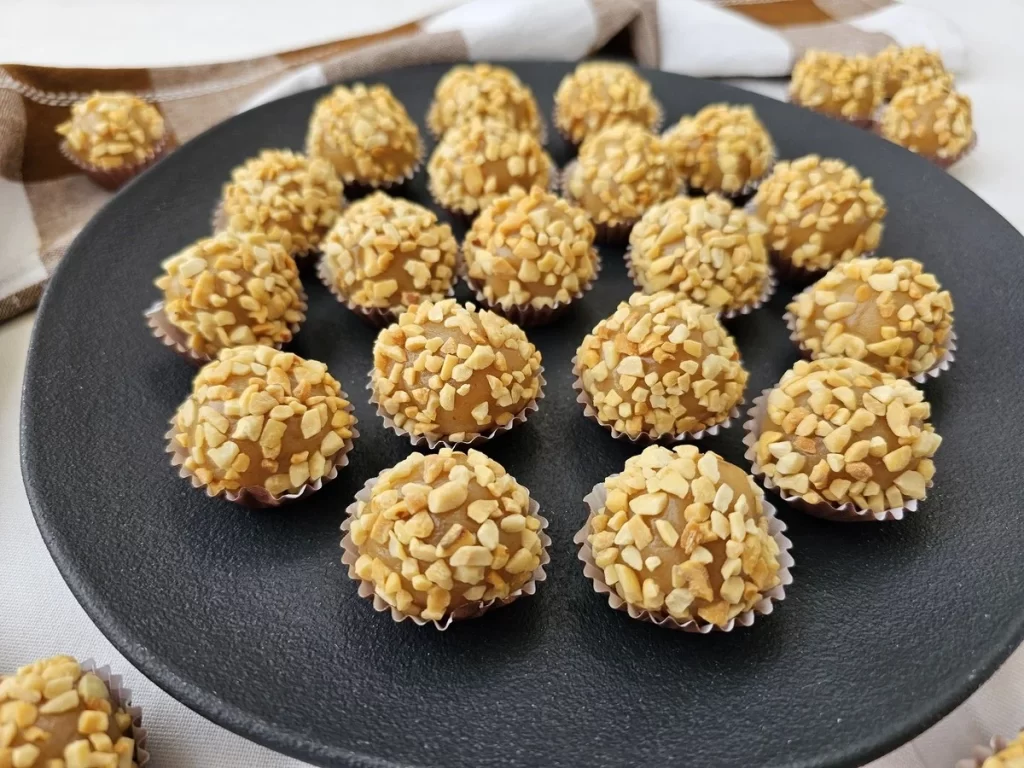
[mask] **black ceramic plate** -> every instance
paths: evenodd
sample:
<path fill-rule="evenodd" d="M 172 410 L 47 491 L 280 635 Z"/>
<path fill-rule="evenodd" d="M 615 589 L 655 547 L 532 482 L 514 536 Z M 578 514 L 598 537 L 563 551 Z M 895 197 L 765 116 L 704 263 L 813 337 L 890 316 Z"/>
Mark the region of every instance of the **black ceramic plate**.
<path fill-rule="evenodd" d="M 552 562 L 537 595 L 441 633 L 375 613 L 340 566 L 339 527 L 345 509 L 365 480 L 409 454 L 410 445 L 383 428 L 364 391 L 374 333 L 332 298 L 309 270 L 304 277 L 312 308 L 291 350 L 326 362 L 356 401 L 360 433 L 349 468 L 311 500 L 276 511 L 254 512 L 208 499 L 176 476 L 163 450 L 166 421 L 187 393 L 193 370 L 149 335 L 141 313 L 158 295 L 151 283 L 163 258 L 207 232 L 211 209 L 231 168 L 265 147 L 302 147 L 309 112 L 321 92 L 302 93 L 233 118 L 184 146 L 129 187 L 95 218 L 70 249 L 47 292 L 37 321 L 26 380 L 23 431 L 24 476 L 40 529 L 72 591 L 111 641 L 152 679 L 190 707 L 248 738 L 317 764 L 336 766 L 759 766 L 855 766 L 893 749 L 951 710 L 992 673 L 1021 639 L 1024 628 L 1024 527 L 1020 518 L 1022 309 L 1024 242 L 1008 224 L 953 178 L 913 155 L 857 129 L 723 85 L 650 71 L 648 75 L 671 120 L 716 100 L 753 103 L 786 159 L 813 152 L 844 158 L 875 178 L 890 207 L 882 253 L 919 257 L 954 294 L 960 350 L 953 369 L 925 387 L 941 435 L 936 486 L 919 512 L 898 523 L 836 525 L 781 508 L 795 546 L 795 582 L 773 614 L 728 635 L 691 635 L 658 629 L 611 610 L 585 579 L 571 539 L 585 518 L 582 496 L 636 452 L 584 417 L 571 389 L 570 358 L 584 334 L 631 292 L 619 248 L 603 247 L 605 269 L 593 292 L 554 326 L 529 332 L 543 353 L 548 386 L 538 414 L 485 449 L 531 490 L 551 524 Z M 768 307 L 730 323 L 752 374 L 748 396 L 773 383 L 797 358 L 780 316 L 793 288 L 785 285 Z M 377 76 L 421 119 L 436 81 L 448 68 L 436 65 Z M 513 66 L 547 109 L 566 64 L 521 64 Z M 702 443 L 744 466 L 740 424 Z M 426 203 L 425 179 L 421 174 L 404 194 Z M 549 147 L 561 165 L 571 154 L 557 138 Z"/>

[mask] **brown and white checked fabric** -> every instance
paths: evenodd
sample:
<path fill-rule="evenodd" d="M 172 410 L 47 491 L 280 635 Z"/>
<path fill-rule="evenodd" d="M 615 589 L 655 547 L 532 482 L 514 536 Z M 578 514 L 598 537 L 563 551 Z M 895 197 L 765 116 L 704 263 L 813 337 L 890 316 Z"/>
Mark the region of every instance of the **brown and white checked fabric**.
<path fill-rule="evenodd" d="M 158 104 L 179 143 L 237 112 L 299 90 L 341 80 L 369 77 L 375 71 L 417 64 L 475 59 L 576 59 L 598 50 L 620 32 L 628 31 L 633 54 L 640 64 L 700 76 L 782 76 L 808 47 L 872 54 L 891 43 L 928 45 L 941 51 L 950 69 L 958 69 L 963 59 L 962 39 L 948 23 L 928 11 L 883 0 L 471 0 L 438 15 L 377 34 L 241 62 L 204 66 L 152 69 L 67 69 L 0 64 L 0 323 L 36 305 L 47 279 L 79 230 L 110 197 L 61 157 L 54 127 L 65 119 L 70 104 L 94 90 L 128 90 Z"/>

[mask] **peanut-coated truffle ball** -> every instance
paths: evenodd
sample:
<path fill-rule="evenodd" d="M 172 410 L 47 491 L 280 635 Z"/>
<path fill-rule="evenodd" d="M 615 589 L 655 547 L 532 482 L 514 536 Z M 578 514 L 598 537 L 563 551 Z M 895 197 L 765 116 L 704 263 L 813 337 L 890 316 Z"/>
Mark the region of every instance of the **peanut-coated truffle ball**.
<path fill-rule="evenodd" d="M 93 672 L 85 672 L 72 656 L 57 656 L 23 666 L 13 675 L 0 675 L 0 766 L 15 768 L 85 768 L 91 766 L 107 766 L 111 768 L 136 768 L 136 743 L 133 736 L 132 717 L 120 702 L 116 700 L 103 680 Z"/>
<path fill-rule="evenodd" d="M 624 472 L 605 479 L 606 502 L 589 521 L 589 541 L 596 566 L 604 569 L 604 579 L 627 604 L 660 618 L 671 617 L 680 623 L 701 620 L 720 627 L 757 604 L 769 590 L 781 583 L 778 545 L 768 532 L 768 519 L 764 516 L 763 493 L 746 472 L 712 452 L 702 453 L 694 446 L 680 446 L 673 449 L 652 445 L 626 461 Z"/>
<path fill-rule="evenodd" d="M 346 443 L 352 439 L 355 420 L 344 392 L 323 363 L 264 346 L 249 346 L 221 351 L 219 359 L 204 366 L 193 381 L 192 393 L 179 408 L 173 420 L 172 447 L 187 454 L 183 466 L 214 494 L 260 488 L 274 497 L 296 492 L 327 475 L 346 453 Z"/>
<path fill-rule="evenodd" d="M 417 126 L 410 118 L 402 104 L 384 84 L 370 85 L 357 84 L 350 87 L 339 86 L 317 103 L 311 118 L 307 139 L 307 153 L 312 157 L 323 157 L 332 163 L 339 177 L 347 184 L 356 183 L 376 188 L 401 183 L 413 175 L 421 160 L 423 147 Z"/>
<path fill-rule="evenodd" d="M 657 130 L 662 118 L 662 107 L 652 94 L 650 84 L 640 76 L 634 68 L 626 64 L 607 62 L 586 62 L 578 65 L 574 71 L 563 78 L 555 94 L 555 123 L 559 131 L 577 145 L 601 129 L 620 122 L 632 122 L 650 130 Z"/>
<path fill-rule="evenodd" d="M 584 394 L 589 399 L 598 421 L 633 439 L 645 435 L 653 439 L 676 438 L 723 423 L 742 398 L 748 375 L 741 365 L 735 342 L 723 328 L 714 311 L 665 291 L 652 295 L 636 293 L 619 305 L 614 315 L 601 321 L 584 339 L 577 352 L 577 364 Z"/>
<path fill-rule="evenodd" d="M 229 233 L 222 233 L 201 239 L 163 262 L 164 274 L 154 282 L 164 293 L 164 311 L 170 322 L 188 336 L 187 346 L 199 355 L 214 357 L 220 349 L 244 345 L 261 344 L 279 347 L 293 339 L 293 328 L 305 319 L 305 296 L 294 261 L 280 244 L 271 241 L 262 233 L 238 235 Z"/>
<path fill-rule="evenodd" d="M 792 102 L 833 117 L 851 121 L 870 122 L 884 95 L 883 81 L 871 58 L 861 55 L 847 57 L 837 53 L 815 50 L 810 50 L 794 65 L 789 93 Z"/>
<path fill-rule="evenodd" d="M 106 170 L 118 169 L 146 162 L 150 159 L 165 140 L 165 126 L 163 118 L 156 108 L 130 94 L 122 92 L 97 92 L 72 106 L 70 119 L 57 126 L 56 131 L 63 136 L 69 153 L 82 163 Z"/>
<path fill-rule="evenodd" d="M 597 253 L 593 245 L 595 232 L 592 223 L 581 209 L 538 187 L 533 187 L 529 193 L 517 188 L 506 196 L 497 199 L 478 216 L 467 234 L 463 251 L 470 281 L 479 288 L 488 303 L 506 310 L 515 307 L 549 308 L 570 302 L 577 293 L 590 284 L 596 275 Z"/>
<path fill-rule="evenodd" d="M 469 216 L 473 215 L 516 187 L 529 190 L 532 186 L 549 187 L 555 165 L 532 133 L 512 129 L 504 122 L 490 118 L 485 120 L 473 119 L 459 123 L 446 132 L 428 162 L 429 190 L 435 200 L 446 209 Z"/>
<path fill-rule="evenodd" d="M 767 252 L 763 241 L 764 225 L 715 193 L 703 198 L 678 197 L 652 207 L 632 229 L 630 237 L 630 258 L 636 283 L 646 294 L 667 290 L 714 309 L 738 310 L 755 304 L 766 292 L 770 277 Z"/>
<path fill-rule="evenodd" d="M 887 210 L 884 199 L 876 192 L 870 178 L 862 178 L 856 169 L 840 160 L 823 159 L 816 155 L 809 155 L 796 160 L 777 163 L 773 172 L 759 188 L 753 202 L 756 215 L 769 227 L 765 237 L 768 247 L 778 255 L 782 262 L 808 272 L 828 270 L 836 264 L 873 252 L 881 240 L 884 218 Z"/>
<path fill-rule="evenodd" d="M 907 86 L 923 84 L 948 74 L 939 53 L 920 46 L 903 47 L 892 45 L 877 54 L 873 60 L 882 80 L 885 99 L 891 99 L 898 91 Z"/>
<path fill-rule="evenodd" d="M 341 216 L 324 241 L 323 266 L 326 278 L 339 294 L 360 307 L 389 309 L 397 312 L 412 304 L 444 298 L 453 287 L 458 247 L 449 225 L 440 223 L 432 211 L 409 201 L 378 192 L 355 203 Z"/>
<path fill-rule="evenodd" d="M 343 186 L 330 162 L 321 158 L 311 159 L 288 150 L 263 150 L 257 157 L 251 158 L 232 172 L 232 181 L 224 186 L 222 198 L 223 210 L 228 230 L 237 233 L 263 232 L 269 240 L 279 243 L 294 257 L 316 249 L 341 212 Z"/>
<path fill-rule="evenodd" d="M 735 106 L 722 103 L 707 106 L 692 116 L 685 116 L 674 126 L 666 131 L 663 137 L 683 182 L 693 189 L 706 193 L 716 192 L 729 196 L 742 195 L 766 175 L 774 162 L 775 148 L 771 137 L 751 106 Z"/>
<path fill-rule="evenodd" d="M 830 358 L 810 362 L 800 361 L 786 373 L 767 396 L 756 442 L 756 459 L 766 477 L 787 494 L 799 496 L 808 503 L 853 504 L 857 509 L 877 513 L 904 506 L 908 500 L 922 500 L 936 470 L 931 459 L 942 441 L 928 421 L 931 409 L 922 392 L 907 381 L 893 377 L 859 361 L 846 358 Z"/>
<path fill-rule="evenodd" d="M 855 260 L 838 266 L 797 296 L 789 306 L 797 341 L 813 358 L 844 357 L 860 360 L 900 378 L 911 377 L 933 369 L 948 349 L 952 327 L 952 299 L 948 291 L 943 291 L 934 275 L 925 272 L 921 263 L 911 259 L 894 260 L 885 258 Z"/>
<path fill-rule="evenodd" d="M 598 226 L 618 227 L 632 225 L 653 205 L 677 195 L 680 184 L 679 176 L 663 141 L 645 128 L 629 122 L 615 124 L 593 135 L 584 142 L 577 158 L 566 170 L 565 191 L 568 198 L 583 208 Z"/>
<path fill-rule="evenodd" d="M 470 65 L 456 65 L 438 81 L 427 119 L 428 126 L 435 137 L 440 137 L 456 123 L 473 117 L 498 119 L 517 131 L 529 132 L 541 139 L 543 132 L 542 123 L 532 91 L 509 69 L 485 63 Z"/>
<path fill-rule="evenodd" d="M 911 151 L 945 164 L 955 161 L 969 148 L 974 138 L 971 101 L 967 96 L 953 89 L 951 78 L 938 78 L 922 85 L 909 86 L 897 92 L 882 114 L 881 133 L 887 139 Z"/>
<path fill-rule="evenodd" d="M 367 503 L 360 500 L 351 523 L 350 536 L 360 555 L 354 565 L 356 576 L 375 585 L 375 593 L 403 614 L 435 621 L 474 615 L 491 602 L 509 602 L 533 576 L 543 557 L 542 521 L 531 511 L 529 493 L 501 465 L 474 449 L 466 453 L 443 448 L 435 455 L 413 454 L 379 476 Z"/>
<path fill-rule="evenodd" d="M 1019 735 L 996 754 L 988 758 L 982 763 L 981 768 L 1020 768 L 1024 767 L 1024 730 Z"/>
<path fill-rule="evenodd" d="M 478 311 L 472 304 L 460 305 L 454 298 L 412 306 L 398 318 L 398 322 L 381 331 L 374 346 L 374 367 L 370 379 L 377 402 L 399 428 L 415 436 L 453 442 L 467 442 L 508 424 L 540 394 L 541 355 L 519 327 L 490 311 Z"/>

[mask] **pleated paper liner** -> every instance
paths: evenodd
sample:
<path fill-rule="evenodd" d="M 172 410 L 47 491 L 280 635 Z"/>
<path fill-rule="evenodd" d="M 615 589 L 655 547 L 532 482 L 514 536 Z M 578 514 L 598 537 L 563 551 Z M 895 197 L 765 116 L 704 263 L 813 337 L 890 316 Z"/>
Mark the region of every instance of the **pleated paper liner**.
<path fill-rule="evenodd" d="M 573 294 L 568 302 L 555 302 L 552 306 L 512 305 L 506 308 L 497 303 L 490 303 L 483 292 L 483 285 L 468 276 L 468 270 L 463 270 L 463 280 L 475 295 L 476 303 L 504 317 L 522 328 L 533 327 L 547 324 L 558 318 L 575 302 L 583 298 L 584 294 L 591 289 L 599 277 L 602 266 L 601 256 L 596 248 L 591 248 L 591 254 L 594 266 L 594 275 Z"/>
<path fill-rule="evenodd" d="M 191 364 L 199 367 L 217 358 L 192 349 L 188 344 L 188 335 L 172 323 L 165 313 L 163 301 L 157 301 L 144 312 L 144 316 L 153 336 L 164 345 L 172 349 Z M 302 317 L 300 321 L 290 325 L 290 330 L 293 338 L 298 333 L 309 305 L 304 289 L 299 295 L 301 306 Z M 274 348 L 281 349 L 284 344 L 277 344 Z"/>
<path fill-rule="evenodd" d="M 212 212 L 211 217 L 211 231 L 214 235 L 228 231 L 228 223 L 226 214 L 224 208 L 223 200 L 219 200 Z M 320 249 L 316 246 L 300 253 L 288 252 L 300 267 L 316 259 L 321 253 Z M 346 202 L 343 198 L 343 209 Z"/>
<path fill-rule="evenodd" d="M 576 402 L 583 405 L 584 414 L 609 431 L 614 439 L 629 442 L 638 446 L 645 446 L 653 444 L 671 445 L 691 441 L 698 441 L 707 436 L 717 436 L 721 430 L 727 429 L 732 425 L 732 420 L 739 417 L 743 399 L 732 407 L 724 420 L 716 424 L 694 432 L 686 432 L 676 435 L 657 435 L 650 431 L 632 437 L 601 421 L 589 395 L 584 388 L 581 376 L 582 372 L 578 363 L 578 356 L 574 355 L 572 360 L 574 379 L 572 386 L 577 392 Z"/>
<path fill-rule="evenodd" d="M 122 707 L 132 717 L 132 725 L 127 735 L 135 741 L 134 759 L 139 768 L 145 768 L 149 761 L 150 755 L 147 749 L 147 730 L 142 725 L 142 710 L 131 703 L 132 695 L 130 689 L 124 686 L 122 676 L 113 674 L 109 666 L 98 666 L 93 658 L 80 662 L 80 667 L 83 673 L 92 673 L 102 680 L 109 690 L 115 708 Z"/>
<path fill-rule="evenodd" d="M 791 584 L 793 580 L 789 570 L 795 565 L 791 554 L 792 542 L 784 535 L 786 524 L 776 517 L 775 509 L 767 500 L 763 501 L 764 514 L 768 521 L 768 531 L 780 549 L 778 559 L 780 584 L 765 592 L 759 602 L 750 610 L 741 613 L 721 627 L 699 618 L 681 622 L 667 614 L 652 612 L 626 603 L 604 579 L 604 571 L 596 565 L 590 545 L 587 539 L 592 518 L 604 507 L 607 493 L 604 483 L 598 483 L 584 499 L 588 512 L 587 521 L 572 539 L 580 548 L 577 558 L 583 562 L 584 575 L 591 581 L 595 592 L 608 595 L 608 605 L 613 609 L 626 611 L 631 618 L 652 623 L 660 627 L 694 633 L 707 634 L 711 632 L 730 632 L 737 626 L 750 627 L 758 616 L 771 614 L 775 604 L 785 599 L 785 587 Z"/>
<path fill-rule="evenodd" d="M 774 294 L 778 284 L 775 278 L 773 266 L 769 265 L 761 294 L 752 302 L 737 308 L 725 310 L 717 309 L 721 320 L 730 320 L 740 316 L 746 315 L 758 309 L 768 302 Z M 624 256 L 627 273 L 639 292 L 647 292 L 638 280 L 632 258 L 632 245 L 626 248 Z"/>
<path fill-rule="evenodd" d="M 919 384 L 924 384 L 930 379 L 937 378 L 943 373 L 949 370 L 955 361 L 955 355 L 957 348 L 957 335 L 952 329 L 943 351 L 932 368 L 908 378 Z M 812 354 L 797 335 L 795 316 L 791 312 L 785 311 L 783 318 L 790 333 L 790 339 L 799 350 L 805 359 L 813 359 Z"/>
<path fill-rule="evenodd" d="M 634 219 L 615 223 L 599 223 L 592 220 L 596 234 L 596 241 L 600 243 L 617 244 L 627 244 L 633 226 L 639 221 L 640 217 Z M 569 190 L 568 180 L 572 173 L 577 161 L 573 159 L 557 174 L 558 178 L 557 187 L 562 197 L 577 207 L 582 207 Z"/>
<path fill-rule="evenodd" d="M 359 502 L 369 502 L 371 492 L 380 475 L 367 480 L 363 488 L 356 494 L 355 501 L 346 508 L 346 516 L 341 525 L 343 536 L 341 543 L 343 553 L 341 562 L 348 567 L 347 575 L 358 584 L 358 593 L 360 597 L 371 600 L 374 610 L 378 612 L 389 612 L 396 624 L 409 619 L 419 627 L 431 623 L 439 632 L 448 629 L 453 622 L 478 617 L 493 609 L 507 605 L 524 595 L 534 595 L 538 584 L 546 580 L 545 566 L 550 562 L 549 550 L 552 541 L 546 532 L 549 524 L 548 520 L 539 514 L 539 505 L 531 496 L 529 504 L 529 514 L 538 517 L 541 523 L 540 535 L 542 550 L 539 565 L 525 584 L 506 598 L 498 598 L 485 602 L 464 606 L 446 615 L 440 620 L 426 620 L 418 616 L 403 613 L 377 595 L 373 583 L 361 580 L 354 570 L 359 554 L 349 532 Z"/>
<path fill-rule="evenodd" d="M 555 128 L 555 130 L 564 142 L 575 149 L 578 149 L 587 137 L 585 136 L 583 140 L 577 141 L 560 127 L 560 112 L 557 103 L 553 106 L 552 119 L 552 123 Z M 656 111 L 655 118 L 651 126 L 644 126 L 650 131 L 656 134 L 660 134 L 664 126 L 664 110 L 660 102 L 656 99 L 652 97 L 652 101 Z M 590 133 L 596 133 L 604 128 L 596 130 Z M 610 127 L 611 123 L 603 127 Z"/>
<path fill-rule="evenodd" d="M 1009 743 L 1009 739 L 1001 736 L 993 736 L 987 745 L 978 745 L 973 748 L 971 757 L 960 760 L 955 764 L 955 768 L 981 768 L 987 760 L 1008 747 Z"/>
<path fill-rule="evenodd" d="M 803 497 L 778 488 L 771 478 L 767 477 L 757 460 L 757 452 L 756 447 L 760 432 L 759 426 L 764 415 L 764 409 L 768 394 L 773 390 L 769 387 L 754 399 L 748 413 L 748 419 L 743 425 L 744 433 L 743 443 L 746 447 L 744 458 L 751 463 L 751 472 L 766 489 L 775 492 L 791 507 L 812 516 L 824 519 L 843 522 L 878 522 L 902 520 L 906 514 L 916 512 L 919 500 L 910 499 L 901 507 L 891 508 L 878 512 L 859 508 L 850 501 L 838 506 L 823 499 L 817 503 L 808 502 Z M 931 488 L 933 483 L 930 479 L 925 487 Z"/>
<path fill-rule="evenodd" d="M 154 164 L 175 147 L 174 137 L 167 131 L 164 136 L 158 144 L 151 148 L 148 156 L 143 160 L 112 169 L 103 168 L 84 161 L 77 157 L 73 152 L 65 139 L 59 143 L 60 152 L 67 160 L 80 170 L 96 184 L 110 191 L 115 191 Z"/>
<path fill-rule="evenodd" d="M 539 387 L 537 396 L 526 404 L 506 425 L 494 428 L 484 433 L 476 433 L 470 438 L 456 441 L 444 436 L 416 435 L 397 425 L 380 404 L 373 386 L 376 369 L 370 371 L 367 387 L 371 394 L 369 402 L 376 407 L 376 411 L 386 427 L 401 437 L 407 437 L 414 447 L 426 447 L 429 451 L 439 447 L 447 447 L 457 450 L 478 446 L 504 433 L 525 422 L 531 413 L 539 410 L 539 401 L 544 398 L 544 389 L 546 382 L 543 376 L 544 369 L 542 365 L 537 372 Z"/>
<path fill-rule="evenodd" d="M 224 491 L 214 493 L 183 465 L 189 453 L 181 447 L 174 438 L 176 431 L 172 421 L 172 427 L 164 434 L 167 441 L 166 451 L 170 454 L 172 466 L 178 468 L 179 477 L 189 480 L 193 488 L 204 489 L 208 499 L 223 499 L 251 509 L 273 508 L 308 497 L 336 478 L 340 470 L 349 464 L 349 454 L 359 434 L 356 419 L 351 402 L 343 390 L 339 395 L 350 403 L 347 410 L 352 417 L 351 436 L 344 440 L 342 448 L 329 459 L 331 466 L 322 477 L 314 481 L 308 481 L 297 491 L 275 496 L 261 486 L 244 487 L 235 491 Z"/>

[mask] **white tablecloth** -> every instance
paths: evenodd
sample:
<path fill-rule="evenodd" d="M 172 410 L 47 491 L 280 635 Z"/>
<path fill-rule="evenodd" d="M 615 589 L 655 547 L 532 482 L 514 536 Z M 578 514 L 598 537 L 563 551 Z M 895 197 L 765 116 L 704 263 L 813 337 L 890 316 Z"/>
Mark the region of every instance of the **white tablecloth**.
<path fill-rule="evenodd" d="M 144 712 L 150 734 L 153 768 L 282 768 L 305 765 L 257 746 L 206 721 L 166 695 L 136 670 L 109 644 L 74 600 L 45 549 L 30 513 L 21 478 L 18 445 L 20 391 L 33 315 L 28 315 L 0 327 L 0 463 L 0 637 L 0 670 L 8 670 L 37 657 L 62 652 L 104 661 L 123 674 Z M 1024 46 L 1020 45 L 1019 30 L 1024 28 L 1024 3 L 993 0 L 912 0 L 943 12 L 963 28 L 972 59 L 959 84 L 973 99 L 980 144 L 974 154 L 952 173 L 1024 232 L 1024 195 L 1021 191 L 1024 158 L 1019 151 L 1019 127 L 1024 121 L 1024 105 L 1020 83 L 1024 75 Z M 1009 734 L 1024 724 L 1024 647 L 961 708 L 913 742 L 873 764 L 870 768 L 938 768 L 951 765 L 994 733 Z M 92 5 L 137 13 L 146 5 L 104 0 Z M 782 95 L 780 85 L 748 80 L 741 85 L 776 96 Z M 238 13 L 236 22 L 243 27 L 250 20 L 267 32 L 260 13 Z M 58 30 L 44 41 L 33 35 L 33 46 L 64 46 Z M 163 34 L 180 46 L 190 38 Z M 21 10 L 27 20 L 35 5 L 24 3 Z M 5 29 L 24 28 L 19 24 L 6 24 L 9 5 L 5 10 Z M 64 25 L 63 34 L 74 34 L 74 25 Z M 237 27 L 235 33 L 244 38 L 249 32 Z M 0 59 L 6 59 L 4 46 L 0 45 Z M 295 0 L 293 7 L 314 0 Z"/>

